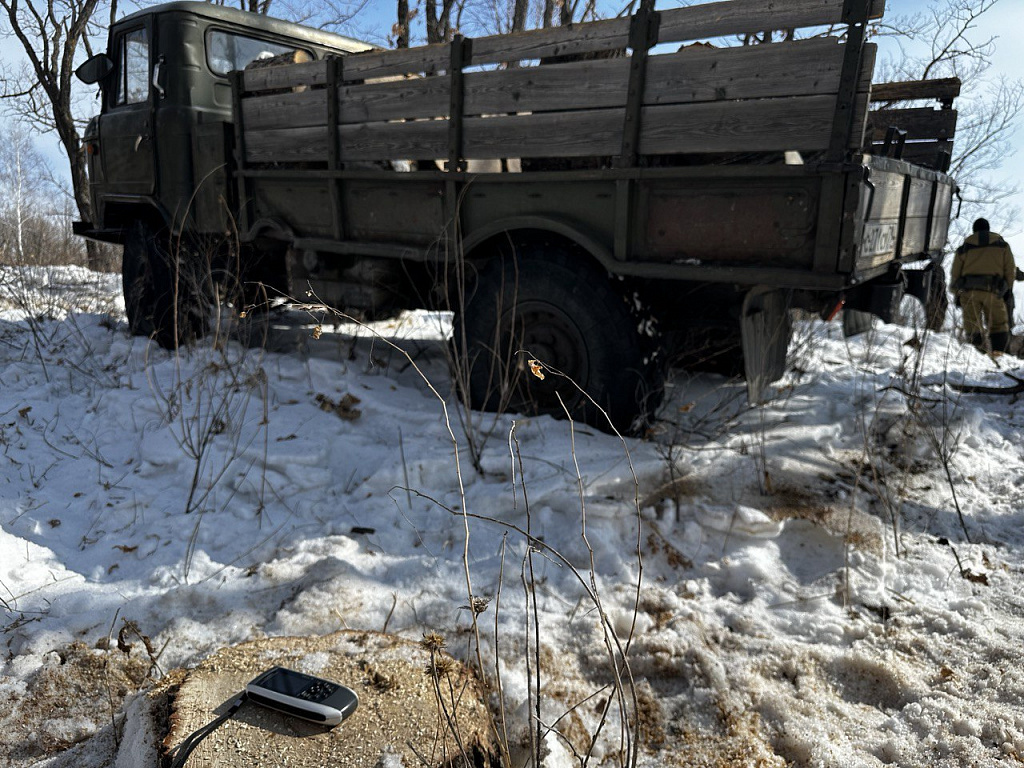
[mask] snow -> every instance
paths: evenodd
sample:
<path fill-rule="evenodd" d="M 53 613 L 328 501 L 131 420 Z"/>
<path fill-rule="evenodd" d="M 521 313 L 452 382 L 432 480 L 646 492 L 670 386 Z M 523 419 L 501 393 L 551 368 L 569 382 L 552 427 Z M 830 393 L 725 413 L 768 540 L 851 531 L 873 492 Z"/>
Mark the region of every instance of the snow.
<path fill-rule="evenodd" d="M 560 420 L 474 414 L 471 431 L 482 471 L 477 471 L 444 363 L 445 318 L 417 312 L 368 328 L 324 324 L 317 340 L 307 324 L 275 329 L 273 352 L 212 339 L 176 356 L 128 334 L 116 276 L 53 268 L 4 275 L 0 309 L 0 599 L 4 603 L 0 762 L 21 767 L 48 758 L 23 746 L 43 727 L 63 749 L 78 744 L 78 765 L 114 765 L 110 711 L 41 711 L 28 692 L 41 675 L 62 665 L 70 647 L 106 659 L 127 620 L 149 639 L 160 671 L 193 665 L 220 647 L 263 636 L 322 635 L 344 628 L 385 630 L 414 639 L 438 631 L 454 655 L 476 665 L 470 596 L 489 600 L 478 621 L 484 674 L 500 684 L 514 754 L 525 755 L 539 657 L 542 720 L 564 730 L 545 734 L 541 750 L 547 768 L 578 765 L 566 742 L 599 731 L 593 759 L 614 762 L 622 745 L 618 724 L 601 728 L 597 702 L 608 698 L 618 652 L 625 651 L 642 713 L 640 765 L 992 766 L 1024 757 L 1024 590 L 1024 402 L 1015 396 L 961 393 L 954 385 L 1013 386 L 1024 365 L 1009 355 L 993 361 L 947 334 L 881 325 L 863 338 L 845 340 L 836 324 L 802 321 L 792 366 L 766 406 L 750 408 L 741 383 L 677 371 L 656 426 L 645 440 L 624 440 Z M 153 736 L 132 716 L 124 718 L 119 764 L 129 764 Z M 397 755 L 383 755 L 382 766 L 401 765 Z"/>

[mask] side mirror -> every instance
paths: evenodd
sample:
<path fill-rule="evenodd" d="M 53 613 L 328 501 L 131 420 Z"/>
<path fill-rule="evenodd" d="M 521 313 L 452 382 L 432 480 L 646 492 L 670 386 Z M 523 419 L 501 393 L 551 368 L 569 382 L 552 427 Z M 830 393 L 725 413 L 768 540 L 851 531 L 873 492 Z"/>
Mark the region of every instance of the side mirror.
<path fill-rule="evenodd" d="M 105 54 L 101 53 L 93 56 L 80 65 L 75 71 L 75 75 L 85 84 L 94 84 L 99 82 L 106 78 L 113 70 L 114 66 L 113 61 Z"/>

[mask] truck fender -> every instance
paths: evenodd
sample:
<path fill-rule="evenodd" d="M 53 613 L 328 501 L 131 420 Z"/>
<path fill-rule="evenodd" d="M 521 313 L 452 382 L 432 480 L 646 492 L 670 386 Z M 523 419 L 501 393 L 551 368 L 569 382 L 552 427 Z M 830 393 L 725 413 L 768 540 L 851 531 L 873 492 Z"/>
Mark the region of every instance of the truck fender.
<path fill-rule="evenodd" d="M 511 235 L 518 231 L 550 232 L 575 244 L 592 256 L 608 271 L 614 272 L 615 262 L 612 252 L 598 240 L 569 223 L 553 218 L 538 216 L 520 216 L 491 221 L 467 234 L 463 240 L 464 253 L 470 254 L 488 240 L 503 234 Z"/>
<path fill-rule="evenodd" d="M 785 371 L 786 358 L 792 331 L 789 309 L 792 305 L 792 291 L 768 286 L 755 286 L 745 295 L 741 313 L 741 340 L 749 403 L 753 405 L 765 402 L 768 385 L 782 377 Z"/>

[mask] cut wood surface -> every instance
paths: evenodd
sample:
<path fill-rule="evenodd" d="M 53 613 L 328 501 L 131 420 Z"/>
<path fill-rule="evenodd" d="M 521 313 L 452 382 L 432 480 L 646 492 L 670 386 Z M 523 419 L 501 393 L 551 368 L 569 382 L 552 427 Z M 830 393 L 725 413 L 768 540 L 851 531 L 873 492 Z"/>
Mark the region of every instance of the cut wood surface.
<path fill-rule="evenodd" d="M 333 730 L 275 712 L 251 702 L 204 740 L 188 760 L 190 768 L 237 766 L 308 768 L 343 766 L 350 768 L 376 768 L 389 763 L 430 768 L 459 763 L 462 752 L 441 720 L 432 677 L 427 672 L 431 655 L 418 643 L 379 633 L 347 631 L 322 637 L 302 638 L 271 638 L 222 649 L 187 674 L 173 701 L 164 747 L 171 750 L 226 709 L 250 680 L 277 664 L 341 683 L 355 690 L 360 700 L 354 715 Z M 441 679 L 443 693 L 471 765 L 489 766 L 493 752 L 488 715 L 477 680 L 463 665 L 442 654 L 453 665 L 451 674 Z M 453 706 L 451 695 L 459 698 Z"/>

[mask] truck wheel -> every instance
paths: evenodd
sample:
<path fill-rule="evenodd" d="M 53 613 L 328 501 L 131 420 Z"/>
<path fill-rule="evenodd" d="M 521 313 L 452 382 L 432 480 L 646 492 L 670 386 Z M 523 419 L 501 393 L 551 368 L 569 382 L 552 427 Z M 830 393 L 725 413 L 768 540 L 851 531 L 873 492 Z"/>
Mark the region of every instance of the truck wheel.
<path fill-rule="evenodd" d="M 609 420 L 619 432 L 637 433 L 661 401 L 662 382 L 650 339 L 640 332 L 642 322 L 605 276 L 579 263 L 565 249 L 546 247 L 519 248 L 518 260 L 510 257 L 495 258 L 483 268 L 462 311 L 456 313 L 453 334 L 453 376 L 463 400 L 475 409 L 561 416 L 566 413 L 601 430 L 610 431 Z"/>
<path fill-rule="evenodd" d="M 132 224 L 127 232 L 122 263 L 123 291 L 128 322 L 132 334 L 152 337 L 165 349 L 174 349 L 180 344 L 190 343 L 204 334 L 207 326 L 202 286 L 197 270 L 188 265 L 172 256 L 166 242 L 166 232 L 159 233 L 138 220 Z"/>

